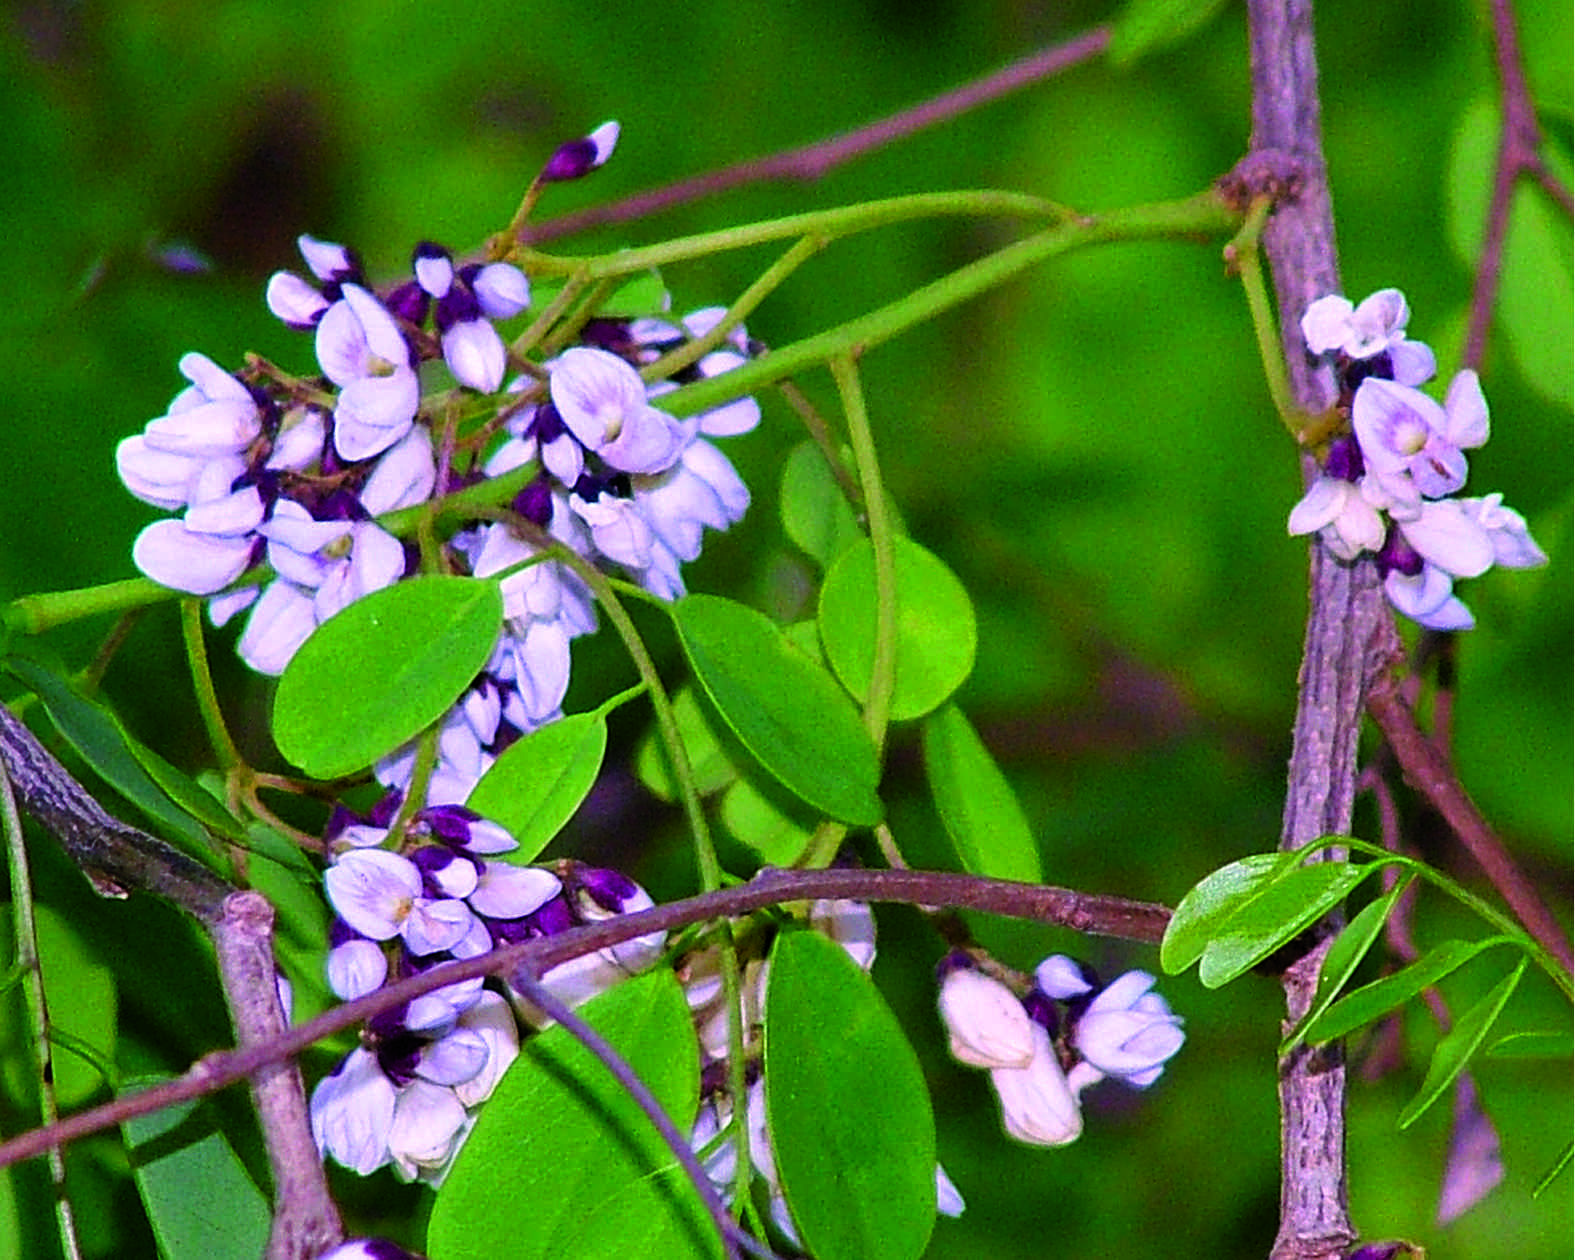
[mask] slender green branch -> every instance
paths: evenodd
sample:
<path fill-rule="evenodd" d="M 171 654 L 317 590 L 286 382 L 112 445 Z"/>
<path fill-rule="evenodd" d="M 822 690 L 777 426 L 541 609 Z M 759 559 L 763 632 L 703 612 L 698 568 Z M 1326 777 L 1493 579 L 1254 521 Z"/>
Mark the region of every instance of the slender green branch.
<path fill-rule="evenodd" d="M 686 386 L 662 398 L 662 409 L 680 417 L 704 411 L 817 365 L 837 355 L 863 352 L 1012 278 L 1036 264 L 1080 248 L 1111 242 L 1162 239 L 1211 239 L 1237 229 L 1241 218 L 1212 190 L 1185 200 L 1080 216 L 1009 245 L 879 309 L 769 354 L 733 371 Z"/>
<path fill-rule="evenodd" d="M 852 355 L 839 355 L 829 362 L 847 421 L 867 514 L 868 528 L 874 554 L 876 617 L 872 672 L 864 713 L 866 725 L 878 756 L 883 750 L 895 684 L 897 619 L 894 534 L 860 380 Z"/>
<path fill-rule="evenodd" d="M 181 630 L 199 711 L 221 771 L 228 777 L 230 772 L 243 764 L 243 759 L 225 724 L 210 669 L 202 625 L 202 600 L 188 595 L 180 603 Z"/>
<path fill-rule="evenodd" d="M 714 254 L 804 236 L 816 236 L 831 240 L 910 220 L 950 215 L 1069 219 L 1076 213 L 1063 206 L 1022 193 L 996 190 L 967 190 L 951 192 L 916 194 L 822 211 L 815 211 L 666 241 L 655 245 L 590 257 L 565 257 L 549 255 L 522 248 L 512 258 L 534 276 L 564 276 L 579 281 L 621 277 Z"/>
<path fill-rule="evenodd" d="M 1226 246 L 1224 252 L 1227 263 L 1239 276 L 1249 308 L 1266 383 L 1277 412 L 1286 428 L 1302 444 L 1309 419 L 1295 401 L 1281 349 L 1278 324 L 1271 304 L 1263 271 L 1261 236 L 1275 202 L 1272 196 L 1260 195 L 1251 202 L 1241 229 Z"/>
<path fill-rule="evenodd" d="M 27 1013 L 30 1056 L 39 1090 L 40 1114 L 45 1127 L 59 1123 L 59 1114 L 54 1082 L 49 1018 L 37 943 L 37 925 L 24 832 L 8 768 L 0 761 L 0 828 L 4 832 L 12 907 L 13 939 Z M 55 1197 L 57 1226 L 63 1251 L 69 1260 L 79 1260 L 81 1254 L 66 1179 L 63 1150 L 58 1147 L 50 1149 L 49 1162 Z"/>
<path fill-rule="evenodd" d="M 729 332 L 751 314 L 769 294 L 781 285 L 795 271 L 825 246 L 825 237 L 807 236 L 797 242 L 745 290 L 706 334 L 687 342 L 641 369 L 641 377 L 648 382 L 665 380 L 694 363 L 723 343 Z"/>
<path fill-rule="evenodd" d="M 179 594 L 142 576 L 68 591 L 38 593 L 19 597 L 7 604 L 1 616 L 5 628 L 26 635 L 36 635 L 83 618 L 101 614 L 118 613 L 159 603 Z"/>

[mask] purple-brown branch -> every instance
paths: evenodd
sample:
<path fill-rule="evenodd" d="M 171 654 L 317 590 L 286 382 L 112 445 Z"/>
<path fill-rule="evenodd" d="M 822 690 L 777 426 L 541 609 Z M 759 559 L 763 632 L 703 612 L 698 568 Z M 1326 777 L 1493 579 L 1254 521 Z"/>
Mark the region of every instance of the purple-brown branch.
<path fill-rule="evenodd" d="M 576 957 L 655 931 L 671 931 L 693 923 L 740 915 L 781 903 L 830 898 L 970 909 L 1066 927 L 1076 931 L 1158 944 L 1171 917 L 1166 906 L 1057 888 L 950 873 L 879 870 L 768 870 L 744 886 L 696 896 L 436 967 L 331 1010 L 307 1023 L 290 1028 L 266 1043 L 208 1055 L 177 1080 L 127 1096 L 0 1144 L 0 1168 L 141 1115 L 224 1088 L 428 991 L 479 976 L 507 976 L 523 966 L 533 975 Z"/>
<path fill-rule="evenodd" d="M 1444 752 L 1421 731 L 1410 708 L 1393 683 L 1385 681 L 1368 695 L 1367 706 L 1412 785 L 1435 807 L 1474 858 L 1522 925 L 1568 972 L 1575 968 L 1575 956 L 1568 934 L 1467 795 Z"/>
<path fill-rule="evenodd" d="M 1504 245 L 1517 184 L 1522 177 L 1530 177 L 1569 214 L 1572 210 L 1571 190 L 1559 181 L 1541 157 L 1541 133 L 1525 77 L 1513 12 L 1509 0 L 1491 0 L 1494 59 L 1500 86 L 1501 124 L 1490 200 L 1482 247 L 1475 273 L 1463 365 L 1475 369 L 1482 359 L 1502 271 Z"/>
<path fill-rule="evenodd" d="M 594 227 L 631 221 L 742 186 L 773 181 L 812 181 L 853 159 L 1051 77 L 1104 52 L 1110 41 L 1109 27 L 1099 27 L 1073 39 L 1034 54 L 964 86 L 844 134 L 766 157 L 742 162 L 622 199 L 524 226 L 519 239 L 526 245 L 563 237 Z"/>
<path fill-rule="evenodd" d="M 1332 371 L 1307 357 L 1299 329 L 1300 316 L 1313 299 L 1340 290 L 1326 169 L 1323 155 L 1311 0 L 1248 0 L 1253 93 L 1251 154 L 1237 174 L 1249 178 L 1254 154 L 1270 175 L 1289 164 L 1294 170 L 1293 196 L 1280 200 L 1263 234 L 1281 323 L 1281 340 L 1296 402 L 1314 415 L 1328 407 L 1336 396 Z M 1357 779 L 1357 750 L 1365 688 L 1394 651 L 1394 632 L 1373 562 L 1342 563 L 1315 540 L 1311 545 L 1310 598 L 1281 840 L 1282 848 L 1295 848 L 1323 834 L 1349 834 Z M 1337 1042 L 1319 1047 L 1302 1045 L 1280 1060 L 1281 1196 L 1279 1229 L 1271 1254 L 1274 1260 L 1336 1260 L 1356 1237 L 1348 1211 L 1345 1154 L 1345 1066 L 1342 1046 Z M 1287 1002 L 1287 1030 L 1310 1008 L 1323 956 L 1332 937 L 1328 937 L 1288 968 L 1283 978 Z M 1304 479 L 1317 474 L 1311 457 L 1303 457 Z"/>

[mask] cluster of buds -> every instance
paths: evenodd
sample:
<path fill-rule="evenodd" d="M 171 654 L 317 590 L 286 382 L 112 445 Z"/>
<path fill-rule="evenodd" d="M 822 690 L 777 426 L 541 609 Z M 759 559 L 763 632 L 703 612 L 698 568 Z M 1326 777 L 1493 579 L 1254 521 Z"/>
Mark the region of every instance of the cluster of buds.
<path fill-rule="evenodd" d="M 962 1064 L 987 1070 L 1001 1106 L 1004 1128 L 1010 1137 L 1030 1145 L 1061 1146 L 1076 1140 L 1082 1132 L 1081 1091 L 1109 1076 L 1141 1089 L 1155 1082 L 1185 1039 L 1180 1020 L 1153 988 L 1154 976 L 1131 970 L 1104 987 L 1089 967 L 1060 954 L 1048 957 L 1035 969 L 1033 985 L 1022 995 L 981 968 L 978 959 L 964 950 L 953 950 L 938 964 L 939 1008 L 953 1057 Z"/>
<path fill-rule="evenodd" d="M 713 949 L 686 959 L 680 973 L 695 1023 L 702 1059 L 700 1110 L 692 1129 L 691 1143 L 719 1194 L 731 1204 L 739 1155 L 730 1130 L 734 1104 L 727 1091 L 729 1022 L 718 955 Z M 747 1089 L 744 1110 L 747 1156 L 752 1173 L 765 1188 L 771 1225 L 795 1248 L 801 1246 L 776 1169 L 766 1109 L 764 1078 L 761 1069 L 765 999 L 770 962 L 758 958 L 746 963 L 739 988 Z M 869 971 L 876 953 L 874 917 L 866 903 L 847 900 L 823 900 L 810 903 L 809 926 L 839 944 L 862 970 Z M 936 1166 L 937 1211 L 954 1218 L 964 1212 L 965 1202 L 940 1165 Z"/>
<path fill-rule="evenodd" d="M 550 935 L 597 919 L 651 907 L 650 897 L 620 873 L 563 861 L 553 870 L 496 859 L 518 845 L 504 829 L 457 805 L 428 806 L 415 813 L 392 849 L 389 826 L 401 800 L 395 792 L 364 818 L 336 809 L 326 840 L 333 859 L 324 879 L 334 914 L 327 970 L 331 989 L 345 1001 L 452 960 L 475 957 L 503 944 Z M 310 1115 L 322 1151 L 363 1175 L 389 1163 L 402 1178 L 440 1182 L 475 1120 L 475 1113 L 519 1050 L 517 1015 L 539 1025 L 539 1014 L 510 991 L 507 1000 L 477 978 L 441 987 L 369 1020 L 359 1045 L 313 1092 Z M 573 1006 L 658 960 L 666 936 L 658 932 L 548 970 L 543 983 Z"/>
<path fill-rule="evenodd" d="M 1390 602 L 1401 612 L 1432 630 L 1464 630 L 1475 625 L 1471 613 L 1453 592 L 1454 580 L 1478 576 L 1495 564 L 1512 568 L 1534 567 L 1547 561 L 1519 514 L 1504 506 L 1499 493 L 1477 498 L 1456 498 L 1467 477 L 1465 450 L 1481 447 L 1490 435 L 1488 407 L 1475 371 L 1463 370 L 1450 383 L 1442 405 L 1417 388 L 1432 378 L 1437 368 L 1431 348 L 1404 335 L 1410 312 L 1400 291 L 1387 288 L 1357 304 L 1332 293 L 1311 303 L 1300 322 L 1307 347 L 1315 354 L 1334 353 L 1341 386 L 1340 411 L 1350 419 L 1351 432 L 1333 439 L 1320 475 L 1289 515 L 1290 534 L 1318 533 L 1331 552 L 1345 561 L 1374 553 Z"/>

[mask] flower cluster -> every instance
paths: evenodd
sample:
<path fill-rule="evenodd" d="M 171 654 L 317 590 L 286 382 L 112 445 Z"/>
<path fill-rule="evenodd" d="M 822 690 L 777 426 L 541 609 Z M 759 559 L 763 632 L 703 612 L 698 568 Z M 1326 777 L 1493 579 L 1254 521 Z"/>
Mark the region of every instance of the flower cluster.
<path fill-rule="evenodd" d="M 498 945 L 546 935 L 614 914 L 649 908 L 649 895 L 621 874 L 565 861 L 556 872 L 495 858 L 518 847 L 507 831 L 460 806 L 436 805 L 414 812 L 397 850 L 386 847 L 401 798 L 392 793 L 365 819 L 337 809 L 326 838 L 335 856 L 324 880 L 335 915 L 327 971 L 331 989 L 346 1001 L 451 960 L 476 957 Z M 473 1124 L 475 1112 L 518 1052 L 519 1032 L 512 1004 L 477 978 L 436 989 L 371 1019 L 358 1046 L 314 1091 L 310 1105 L 315 1135 L 324 1152 L 363 1175 L 389 1163 L 402 1178 L 440 1181 Z M 576 1005 L 659 958 L 666 941 L 660 932 L 552 968 L 543 980 L 562 999 Z M 510 993 L 522 1017 L 536 1016 Z"/>
<path fill-rule="evenodd" d="M 730 1128 L 734 1105 L 727 1092 L 729 1019 L 718 955 L 714 950 L 690 957 L 679 970 L 695 1022 L 702 1057 L 701 1106 L 691 1132 L 691 1143 L 720 1195 L 731 1204 L 738 1156 Z M 740 994 L 747 1088 L 744 1117 L 748 1162 L 753 1173 L 766 1189 L 772 1226 L 795 1248 L 801 1246 L 776 1169 L 767 1116 L 761 1062 L 765 998 L 770 962 L 756 959 L 744 966 Z M 858 966 L 868 972 L 876 953 L 874 917 L 866 903 L 845 900 L 824 900 L 810 903 L 809 926 L 841 945 Z M 940 1164 L 935 1169 L 938 1212 L 955 1217 L 962 1213 L 966 1204 Z"/>
<path fill-rule="evenodd" d="M 1037 966 L 1033 985 L 1023 997 L 983 970 L 969 953 L 954 949 L 938 966 L 940 1016 L 948 1032 L 950 1053 L 961 1063 L 988 1070 L 1001 1107 L 1005 1130 L 1012 1138 L 1031 1145 L 1060 1146 L 1076 1140 L 1082 1132 L 1081 1091 L 1109 1076 L 1141 1089 L 1153 1083 L 1185 1040 L 1180 1020 L 1153 988 L 1154 976 L 1131 970 L 1104 987 L 1088 967 L 1062 955 L 1051 955 Z"/>
<path fill-rule="evenodd" d="M 255 359 L 236 375 L 194 352 L 179 364 L 190 384 L 159 417 L 117 448 L 119 475 L 137 498 L 181 514 L 144 528 L 132 550 L 139 569 L 163 585 L 207 597 L 215 625 L 250 610 L 238 647 L 249 666 L 277 676 L 316 626 L 356 599 L 421 570 L 500 578 L 506 613 L 491 660 L 446 720 L 431 801 L 461 803 L 498 752 L 515 738 L 559 716 L 570 673 L 570 641 L 597 626 L 590 592 L 566 563 L 540 560 L 548 548 L 564 548 L 670 599 L 685 592 L 680 567 L 699 556 L 704 531 L 736 524 L 750 503 L 749 491 L 713 441 L 753 430 L 761 413 L 750 397 L 681 421 L 654 404 L 680 383 L 732 370 L 758 350 L 740 325 L 718 331 L 723 312 L 705 309 L 681 320 L 592 318 L 577 329 L 578 341 L 541 364 L 510 350 L 496 325 L 531 308 L 527 275 L 508 262 L 459 264 L 443 247 L 424 241 L 414 251 L 409 279 L 381 292 L 372 287 L 357 255 L 343 246 L 303 235 L 299 243 L 310 277 L 280 271 L 267 285 L 268 308 L 289 327 L 313 334 L 319 376 L 296 380 Z M 377 523 L 382 516 L 506 475 L 513 477 L 489 516 L 453 532 L 425 557 Z M 618 137 L 614 123 L 555 152 L 535 185 L 581 176 L 606 161 Z M 639 370 L 707 334 L 715 344 L 705 355 L 681 355 L 674 372 L 647 385 Z M 385 785 L 407 787 L 411 757 L 402 749 L 378 768 Z M 272 576 L 243 580 L 265 562 Z"/>
<path fill-rule="evenodd" d="M 1409 313 L 1403 294 L 1392 288 L 1373 294 L 1358 305 L 1332 293 L 1313 302 L 1302 316 L 1301 331 L 1314 354 L 1335 353 L 1342 389 L 1339 406 L 1350 418 L 1351 432 L 1332 441 L 1322 472 L 1289 515 L 1290 534 L 1318 533 L 1333 554 L 1347 561 L 1374 552 L 1390 602 L 1400 611 L 1432 630 L 1462 630 L 1475 624 L 1470 612 L 1453 593 L 1454 580 L 1478 576 L 1492 566 L 1533 567 L 1547 561 L 1520 515 L 1502 504 L 1502 495 L 1456 499 L 1468 473 L 1464 451 L 1482 446 L 1489 436 L 1489 410 L 1476 373 L 1465 369 L 1453 377 L 1442 404 L 1418 390 L 1437 370 L 1431 349 L 1404 336 Z"/>

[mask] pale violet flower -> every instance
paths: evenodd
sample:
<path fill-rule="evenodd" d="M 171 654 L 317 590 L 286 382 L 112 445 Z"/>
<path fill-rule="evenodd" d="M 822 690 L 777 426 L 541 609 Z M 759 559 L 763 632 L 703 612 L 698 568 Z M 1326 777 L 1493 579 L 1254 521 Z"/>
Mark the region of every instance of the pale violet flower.
<path fill-rule="evenodd" d="M 1062 955 L 1051 955 L 1042 961 L 1035 970 L 1035 986 L 1040 992 L 1053 999 L 1066 1000 L 1083 996 L 1093 991 L 1095 983 L 1086 967 L 1072 958 Z"/>
<path fill-rule="evenodd" d="M 1375 551 L 1382 546 L 1388 528 L 1378 508 L 1367 499 L 1362 490 L 1370 479 L 1354 482 L 1337 477 L 1319 476 L 1312 484 L 1305 495 L 1293 508 L 1287 523 L 1287 532 L 1293 536 L 1317 532 L 1330 551 L 1342 560 L 1353 560 L 1365 551 Z"/>
<path fill-rule="evenodd" d="M 332 1074 L 321 1081 L 312 1092 L 310 1114 L 314 1137 L 320 1150 L 345 1167 L 366 1177 L 389 1160 L 388 1141 L 394 1118 L 396 1090 L 373 1053 L 360 1046 L 352 1051 Z"/>
<path fill-rule="evenodd" d="M 388 975 L 387 959 L 381 946 L 374 941 L 358 936 L 350 936 L 329 949 L 326 967 L 329 988 L 342 1000 L 349 1001 L 374 991 L 383 985 Z M 346 931 L 342 924 L 336 922 L 335 926 L 341 933 Z"/>
<path fill-rule="evenodd" d="M 602 124 L 586 136 L 566 143 L 559 147 L 549 159 L 538 178 L 543 182 L 560 182 L 580 178 L 602 165 L 611 157 L 619 138 L 620 128 L 616 121 L 609 121 Z"/>
<path fill-rule="evenodd" d="M 1479 498 L 1459 499 L 1460 508 L 1486 532 L 1494 551 L 1494 563 L 1507 568 L 1527 568 L 1541 566 L 1547 562 L 1547 556 L 1531 537 L 1524 516 L 1502 504 L 1502 494 L 1495 493 Z"/>
<path fill-rule="evenodd" d="M 469 1114 L 452 1088 L 417 1078 L 398 1093 L 387 1139 L 388 1155 L 402 1180 L 440 1180 L 457 1151 L 462 1137 L 468 1130 Z"/>
<path fill-rule="evenodd" d="M 317 625 L 312 594 L 287 581 L 276 580 L 268 584 L 252 606 L 251 614 L 237 646 L 238 652 L 250 667 L 263 675 L 276 676 L 282 674 L 295 653 Z"/>
<path fill-rule="evenodd" d="M 166 415 L 149 422 L 143 434 L 147 446 L 160 451 L 202 459 L 238 454 L 246 449 L 261 433 L 261 414 L 256 399 L 243 383 L 202 354 L 191 352 L 180 358 L 179 369 L 192 385 L 174 398 Z"/>
<path fill-rule="evenodd" d="M 475 888 L 467 898 L 473 910 L 490 918 L 507 919 L 519 918 L 532 913 L 558 893 L 561 887 L 559 879 L 548 870 L 498 861 L 486 861 Z"/>
<path fill-rule="evenodd" d="M 1433 353 L 1425 344 L 1407 340 L 1404 334 L 1410 311 L 1402 294 L 1394 288 L 1376 292 L 1355 306 L 1343 296 L 1331 294 L 1312 302 L 1302 316 L 1301 327 L 1307 345 L 1315 355 L 1337 350 L 1351 359 L 1361 360 L 1388 354 L 1395 380 L 1404 385 L 1418 385 L 1431 378 L 1436 369 Z"/>
<path fill-rule="evenodd" d="M 939 986 L 938 1005 L 942 1021 L 947 1030 L 949 1052 L 960 1063 L 983 1069 L 1029 1067 L 1037 1045 L 1035 1026 L 1017 995 L 999 981 L 965 964 L 948 969 Z"/>
<path fill-rule="evenodd" d="M 342 297 L 323 314 L 316 327 L 316 353 L 323 371 L 341 390 L 334 414 L 334 445 L 340 456 L 348 461 L 359 461 L 381 453 L 409 432 L 420 403 L 420 387 L 402 331 L 390 313 L 373 294 L 357 285 L 343 284 Z"/>
<path fill-rule="evenodd" d="M 673 465 L 690 434 L 678 420 L 649 405 L 644 384 L 628 362 L 606 351 L 588 347 L 574 347 L 564 352 L 552 365 L 549 385 L 552 402 L 565 427 L 587 448 L 599 455 L 611 468 L 630 473 L 657 473 Z"/>
<path fill-rule="evenodd" d="M 1390 505 L 1390 514 L 1404 543 L 1426 562 L 1454 577 L 1468 578 L 1478 576 L 1494 564 L 1495 552 L 1492 536 L 1480 521 L 1459 499 L 1422 500 L 1413 506 Z M 1416 566 L 1401 561 L 1396 567 L 1411 570 Z M 1386 548 L 1386 560 L 1391 548 Z"/>
<path fill-rule="evenodd" d="M 518 267 L 501 262 L 482 265 L 470 279 L 470 284 L 483 314 L 492 319 L 509 319 L 530 306 L 530 289 L 528 279 Z"/>
<path fill-rule="evenodd" d="M 1178 1051 L 1185 1039 L 1180 1018 L 1174 1015 L 1161 995 L 1152 991 L 1154 976 L 1137 969 L 1123 974 L 1093 997 L 1076 1021 L 1071 1043 L 1086 1062 L 1105 1076 L 1118 1077 L 1136 1088 L 1144 1088 L 1156 1081 L 1168 1061 Z"/>
<path fill-rule="evenodd" d="M 1061 1066 L 1047 1030 L 1037 1022 L 1031 1022 L 1032 1052 L 1026 1065 L 992 1068 L 990 1077 L 1001 1107 L 1004 1128 L 1009 1136 L 1026 1144 L 1040 1146 L 1062 1146 L 1076 1140 L 1082 1132 L 1082 1117 L 1078 1097 Z"/>
<path fill-rule="evenodd" d="M 1456 492 L 1466 482 L 1467 462 L 1461 451 L 1482 446 L 1489 436 L 1488 408 L 1476 373 L 1467 369 L 1455 375 L 1442 406 L 1418 390 L 1387 380 L 1369 377 L 1357 388 L 1352 407 L 1352 424 L 1368 468 L 1385 482 L 1386 490 L 1400 499 L 1408 497 L 1407 482 L 1422 497 L 1437 498 Z"/>
<path fill-rule="evenodd" d="M 420 870 L 407 858 L 383 849 L 354 849 L 342 854 L 324 875 L 328 897 L 336 913 L 354 930 L 376 942 L 400 936 L 413 955 L 419 956 L 446 951 L 464 937 L 471 927 L 472 912 L 463 900 L 425 897 Z"/>
<path fill-rule="evenodd" d="M 1399 611 L 1427 628 L 1442 631 L 1470 630 L 1475 625 L 1474 618 L 1467 607 L 1453 593 L 1453 582 L 1450 574 L 1437 566 L 1424 563 L 1419 572 L 1413 575 L 1394 569 L 1384 579 L 1385 593 L 1391 604 Z"/>

